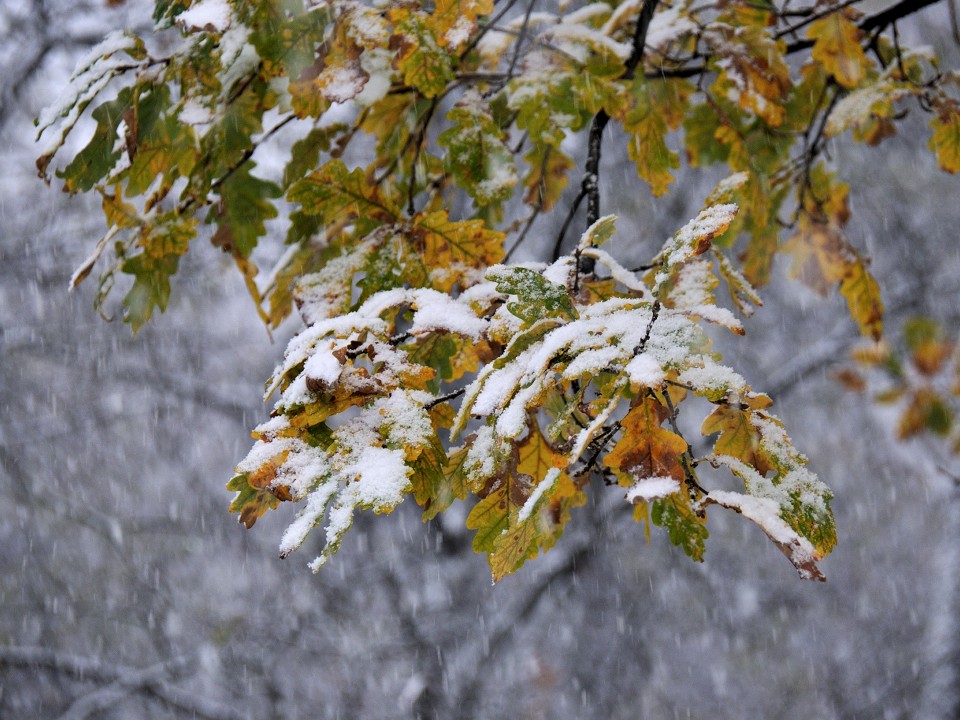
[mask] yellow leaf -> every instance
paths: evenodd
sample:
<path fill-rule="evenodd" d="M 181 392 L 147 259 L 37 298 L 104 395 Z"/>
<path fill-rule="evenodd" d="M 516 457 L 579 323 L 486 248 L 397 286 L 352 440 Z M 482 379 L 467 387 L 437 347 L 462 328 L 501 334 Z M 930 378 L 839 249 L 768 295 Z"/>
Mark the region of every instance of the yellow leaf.
<path fill-rule="evenodd" d="M 720 47 L 724 54 L 720 82 L 730 83 L 735 91 L 740 107 L 756 114 L 770 127 L 778 127 L 783 123 L 786 114 L 783 104 L 792 86 L 789 70 L 783 56 L 785 47 L 783 41 L 775 41 L 767 35 L 763 27 L 739 27 L 735 32 L 724 33 L 729 41 Z"/>
<path fill-rule="evenodd" d="M 463 279 L 465 271 L 469 268 L 483 269 L 499 262 L 503 257 L 503 233 L 488 229 L 482 220 L 450 221 L 447 211 L 442 210 L 417 217 L 407 229 L 413 247 L 426 266 L 439 270 L 432 275 L 433 285 L 437 290 L 448 291 L 457 282 Z"/>
<path fill-rule="evenodd" d="M 788 240 L 782 251 L 793 256 L 793 265 L 788 273 L 825 297 L 836 283 L 847 302 L 851 317 L 856 321 L 862 335 L 878 341 L 882 334 L 883 305 L 878 284 L 869 272 L 865 261 L 848 243 L 839 227 L 806 219 L 800 222 L 797 234 Z"/>
<path fill-rule="evenodd" d="M 850 89 L 857 87 L 865 76 L 870 64 L 860 44 L 861 30 L 841 12 L 835 12 L 809 25 L 807 36 L 815 41 L 812 50 L 812 57 L 823 64 L 824 68 L 844 87 Z"/>
<path fill-rule="evenodd" d="M 770 468 L 770 464 L 761 449 L 761 438 L 759 432 L 750 422 L 750 413 L 770 406 L 772 402 L 768 396 L 759 393 L 742 400 L 743 408 L 727 405 L 720 405 L 702 422 L 701 433 L 705 436 L 720 433 L 714 444 L 714 454 L 726 455 L 739 459 L 755 468 L 763 475 Z"/>
<path fill-rule="evenodd" d="M 670 170 L 679 167 L 679 156 L 667 147 L 665 139 L 668 129 L 665 118 L 656 108 L 647 83 L 642 74 L 638 74 L 634 82 L 631 94 L 632 102 L 630 108 L 622 116 L 623 128 L 631 135 L 628 144 L 628 156 L 636 163 L 639 176 L 647 182 L 655 196 L 661 196 L 666 193 L 669 185 L 674 179 Z"/>
<path fill-rule="evenodd" d="M 838 180 L 835 174 L 826 170 L 822 165 L 817 165 L 810 170 L 810 189 L 803 194 L 803 206 L 806 213 L 819 222 L 831 222 L 840 227 L 844 226 L 848 220 L 850 214 L 848 205 L 849 185 Z"/>
<path fill-rule="evenodd" d="M 116 188 L 116 194 L 112 196 L 102 191 L 102 207 L 108 227 L 115 226 L 121 228 L 131 228 L 139 226 L 144 222 L 141 218 L 139 213 L 135 207 L 123 201 L 122 194 L 122 188 L 119 184 Z"/>
<path fill-rule="evenodd" d="M 947 172 L 956 173 L 960 170 L 960 111 L 955 107 L 951 106 L 942 110 L 932 119 L 930 124 L 934 131 L 928 145 L 936 154 L 939 167 Z"/>
<path fill-rule="evenodd" d="M 472 545 L 475 552 L 492 552 L 497 538 L 507 528 L 508 520 L 508 506 L 506 485 L 502 482 L 493 491 L 477 502 L 468 516 L 466 522 L 466 528 L 477 531 L 474 537 Z"/>
<path fill-rule="evenodd" d="M 455 76 L 452 64 L 453 59 L 436 35 L 429 16 L 406 5 L 396 4 L 388 10 L 388 18 L 393 23 L 395 32 L 390 41 L 390 49 L 395 53 L 394 62 L 397 69 L 403 73 L 406 86 L 419 90 L 426 98 L 432 98 L 442 93 L 448 84 Z"/>
<path fill-rule="evenodd" d="M 493 13 L 494 5 L 493 0 L 436 0 L 429 24 L 442 47 L 458 50 L 465 44 L 477 27 L 477 16 Z"/>
<path fill-rule="evenodd" d="M 286 460 L 289 454 L 289 450 L 283 450 L 268 459 L 259 467 L 246 475 L 246 482 L 251 488 L 258 489 L 265 489 L 269 487 L 276 478 L 277 472 Z"/>
<path fill-rule="evenodd" d="M 867 269 L 865 261 L 861 258 L 857 257 L 855 262 L 849 266 L 847 272 L 840 285 L 840 292 L 846 299 L 851 317 L 856 321 L 862 335 L 877 341 L 882 337 L 883 325 L 883 313 L 884 309 L 879 286 Z"/>
<path fill-rule="evenodd" d="M 520 568 L 526 561 L 549 549 L 557 542 L 570 515 L 571 508 L 585 503 L 585 495 L 565 471 L 566 457 L 554 451 L 543 435 L 533 418 L 528 436 L 516 448 L 516 465 L 505 472 L 492 491 L 476 505 L 468 517 L 467 527 L 478 531 L 474 539 L 474 550 L 488 553 L 488 559 L 495 582 Z"/>
<path fill-rule="evenodd" d="M 536 145 L 524 158 L 530 166 L 530 171 L 524 180 L 524 185 L 527 189 L 523 201 L 534 207 L 539 206 L 543 212 L 551 211 L 569 182 L 568 173 L 574 166 L 574 161 L 559 148 L 549 145 Z"/>
<path fill-rule="evenodd" d="M 799 280 L 822 296 L 826 296 L 831 288 L 846 276 L 849 258 L 844 255 L 845 243 L 838 228 L 830 225 L 802 221 L 797 233 L 784 244 L 782 251 L 794 259 L 788 275 Z"/>

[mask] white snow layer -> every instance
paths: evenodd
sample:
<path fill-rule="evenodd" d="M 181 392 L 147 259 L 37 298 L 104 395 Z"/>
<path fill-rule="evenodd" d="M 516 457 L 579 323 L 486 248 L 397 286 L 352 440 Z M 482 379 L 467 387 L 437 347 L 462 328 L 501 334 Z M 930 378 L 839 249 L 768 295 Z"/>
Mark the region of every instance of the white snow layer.
<path fill-rule="evenodd" d="M 199 30 L 209 29 L 222 34 L 231 24 L 231 10 L 227 0 L 202 0 L 177 16 L 176 22 L 185 28 Z"/>
<path fill-rule="evenodd" d="M 625 498 L 630 504 L 637 504 L 668 496 L 680 491 L 680 483 L 673 477 L 646 477 L 633 484 L 626 493 Z"/>

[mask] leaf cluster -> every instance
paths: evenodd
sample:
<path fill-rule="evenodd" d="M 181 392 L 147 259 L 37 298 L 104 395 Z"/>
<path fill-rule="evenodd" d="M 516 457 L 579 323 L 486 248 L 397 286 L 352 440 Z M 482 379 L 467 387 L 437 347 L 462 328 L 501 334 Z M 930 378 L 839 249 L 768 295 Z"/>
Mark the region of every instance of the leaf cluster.
<path fill-rule="evenodd" d="M 228 487 L 237 493 L 231 508 L 248 527 L 281 502 L 300 503 L 301 513 L 280 541 L 283 556 L 300 547 L 313 527 L 326 522 L 326 544 L 313 569 L 328 561 L 361 509 L 385 514 L 410 495 L 429 519 L 467 497 L 474 503 L 467 521 L 497 580 L 554 545 L 592 483 L 620 487 L 637 520 L 665 527 L 672 542 L 698 561 L 704 555 L 708 506 L 731 508 L 760 526 L 805 577 L 822 578 L 816 563 L 835 543 L 829 491 L 807 468 L 769 404 L 710 348 L 710 325 L 740 334 L 779 253 L 791 259 L 790 275 L 822 294 L 839 290 L 861 335 L 876 341 L 883 336 L 883 301 L 867 260 L 848 238 L 848 189 L 824 153 L 832 139 L 846 133 L 871 146 L 885 140 L 908 108 L 930 113 L 930 147 L 945 172 L 960 171 L 960 113 L 955 72 L 944 72 L 930 52 L 901 47 L 896 22 L 927 3 L 902 3 L 877 15 L 863 15 L 854 3 L 777 3 L 632 0 L 562 4 L 556 12 L 511 0 L 403 0 L 374 4 L 358 0 L 158 0 L 154 16 L 163 43 L 120 33 L 109 36 L 78 68 L 63 99 L 38 118 L 41 176 L 54 169 L 68 192 L 99 192 L 108 229 L 72 280 L 80 283 L 106 253 L 96 303 L 101 308 L 116 279 L 126 276 L 122 312 L 135 331 L 168 304 L 180 259 L 200 234 L 234 259 L 264 324 L 274 329 L 296 309 L 304 322 L 267 387 L 278 396 L 271 419 L 253 431 L 256 443 Z M 693 219 L 638 270 L 627 269 L 601 247 L 614 231 L 614 217 L 601 217 L 599 163 L 605 128 L 612 123 L 641 180 L 657 198 L 669 192 L 682 159 L 693 167 L 722 165 L 730 172 Z M 542 263 L 509 264 L 510 255 L 559 207 L 567 216 Z M 701 427 L 713 450 L 698 456 L 679 429 L 678 415 L 696 396 L 714 405 Z M 95 128 L 88 144 L 59 166 L 51 163 L 87 112 Z M 907 426 L 938 428 L 943 412 L 924 394 Z M 286 244 L 272 267 L 261 273 L 259 247 L 282 230 Z M 586 201 L 585 232 L 566 254 L 567 234 Z M 577 139 L 585 140 L 587 159 L 578 174 Z M 729 309 L 713 293 L 722 282 L 729 291 Z"/>

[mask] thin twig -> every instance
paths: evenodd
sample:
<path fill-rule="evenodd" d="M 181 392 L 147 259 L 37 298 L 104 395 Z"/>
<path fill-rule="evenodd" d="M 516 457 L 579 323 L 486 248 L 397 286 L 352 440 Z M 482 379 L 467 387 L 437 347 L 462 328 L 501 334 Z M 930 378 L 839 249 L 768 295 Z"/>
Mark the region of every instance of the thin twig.
<path fill-rule="evenodd" d="M 439 102 L 435 99 L 431 103 L 421 122 L 420 129 L 416 139 L 413 160 L 411 166 L 410 180 L 408 188 L 408 202 L 407 209 L 408 215 L 412 217 L 415 213 L 415 208 L 414 201 L 416 193 L 416 188 L 417 166 L 424 143 L 428 127 Z"/>
<path fill-rule="evenodd" d="M 556 261 L 560 257 L 563 243 L 566 233 L 576 214 L 582 201 L 586 195 L 585 191 L 582 187 L 577 196 L 571 204 L 566 217 L 556 240 L 552 253 L 552 261 Z"/>
<path fill-rule="evenodd" d="M 467 388 L 465 387 L 440 396 L 438 396 L 424 405 L 425 410 L 429 410 L 442 403 L 458 397 L 464 394 Z"/>

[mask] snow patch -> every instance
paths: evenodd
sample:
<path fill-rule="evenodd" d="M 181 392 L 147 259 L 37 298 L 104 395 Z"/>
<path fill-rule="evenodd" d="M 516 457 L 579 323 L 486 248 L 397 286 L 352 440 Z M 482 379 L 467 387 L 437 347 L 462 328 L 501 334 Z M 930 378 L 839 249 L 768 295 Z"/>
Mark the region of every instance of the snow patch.
<path fill-rule="evenodd" d="M 669 477 L 656 476 L 641 479 L 632 485 L 626 493 L 625 498 L 630 504 L 637 504 L 672 495 L 680 490 L 680 483 L 675 478 Z"/>
<path fill-rule="evenodd" d="M 177 16 L 176 23 L 187 30 L 211 30 L 218 33 L 222 33 L 230 26 L 232 19 L 231 10 L 227 0 L 202 0 Z"/>

